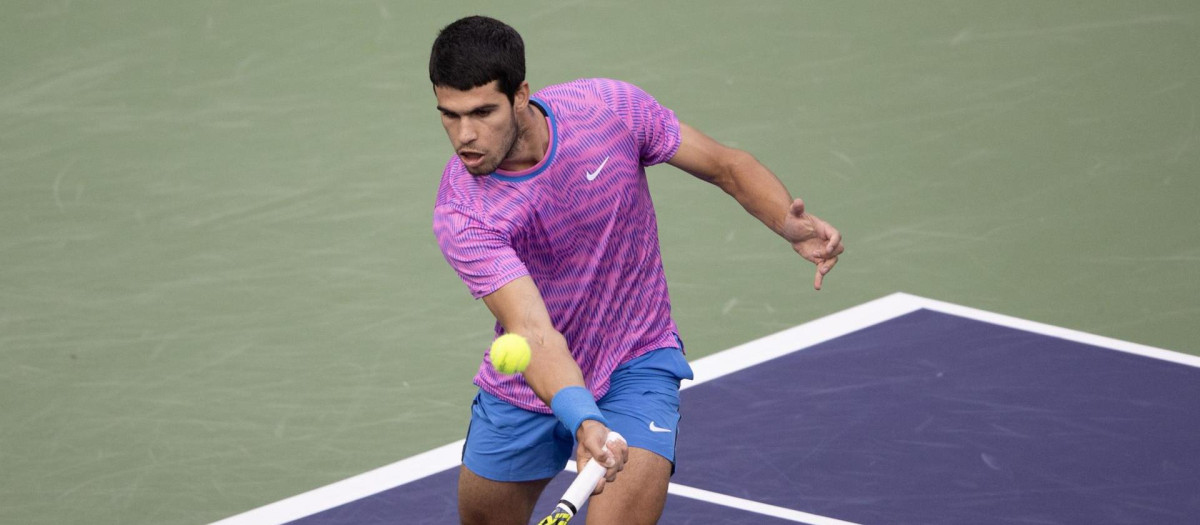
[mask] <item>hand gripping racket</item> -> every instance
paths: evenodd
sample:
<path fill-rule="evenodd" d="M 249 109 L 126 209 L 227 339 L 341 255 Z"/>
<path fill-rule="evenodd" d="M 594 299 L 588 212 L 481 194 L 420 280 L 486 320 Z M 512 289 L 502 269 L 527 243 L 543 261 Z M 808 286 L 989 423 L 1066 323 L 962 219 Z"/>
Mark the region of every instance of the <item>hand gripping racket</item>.
<path fill-rule="evenodd" d="M 590 459 L 568 488 L 552 513 L 540 521 L 538 525 L 566 525 L 582 508 L 606 472 L 606 467 L 594 459 Z M 610 432 L 606 440 L 606 445 L 617 441 L 624 442 L 624 438 L 616 432 Z"/>

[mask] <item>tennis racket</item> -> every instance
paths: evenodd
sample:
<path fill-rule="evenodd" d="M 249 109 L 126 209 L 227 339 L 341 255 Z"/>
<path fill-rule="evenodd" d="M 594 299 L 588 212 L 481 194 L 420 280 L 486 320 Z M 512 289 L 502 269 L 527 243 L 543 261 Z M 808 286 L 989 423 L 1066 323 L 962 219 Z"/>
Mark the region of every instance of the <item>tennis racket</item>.
<path fill-rule="evenodd" d="M 587 501 L 606 471 L 606 467 L 594 459 L 590 459 L 565 492 L 552 513 L 540 521 L 538 525 L 566 525 L 582 508 Z M 624 442 L 624 438 L 616 432 L 610 432 L 606 440 L 606 449 L 608 443 Z"/>

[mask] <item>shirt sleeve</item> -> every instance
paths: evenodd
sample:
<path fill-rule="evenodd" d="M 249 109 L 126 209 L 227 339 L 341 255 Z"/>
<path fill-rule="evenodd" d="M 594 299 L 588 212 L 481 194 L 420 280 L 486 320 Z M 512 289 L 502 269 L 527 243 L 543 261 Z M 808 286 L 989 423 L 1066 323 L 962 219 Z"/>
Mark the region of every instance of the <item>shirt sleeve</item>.
<path fill-rule="evenodd" d="M 469 211 L 453 205 L 441 205 L 435 208 L 434 221 L 434 232 L 444 257 L 467 286 L 472 296 L 477 299 L 488 295 L 514 279 L 528 274 L 528 270 L 513 249 L 506 233 L 491 227 L 477 218 Z"/>
<path fill-rule="evenodd" d="M 658 103 L 656 99 L 635 85 L 620 81 L 608 79 L 597 79 L 596 84 L 601 96 L 610 109 L 619 115 L 629 128 L 638 146 L 641 163 L 646 166 L 662 163 L 674 156 L 680 144 L 679 122 L 674 112 Z"/>

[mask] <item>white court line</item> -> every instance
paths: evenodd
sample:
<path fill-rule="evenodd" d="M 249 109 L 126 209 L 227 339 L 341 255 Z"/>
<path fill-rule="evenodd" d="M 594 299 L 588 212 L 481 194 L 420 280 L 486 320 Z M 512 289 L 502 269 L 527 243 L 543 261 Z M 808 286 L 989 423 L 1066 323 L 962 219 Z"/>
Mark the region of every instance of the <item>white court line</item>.
<path fill-rule="evenodd" d="M 1200 368 L 1200 357 L 1104 337 L 902 293 L 896 293 L 691 362 L 695 380 L 684 383 L 683 388 L 688 388 L 880 323 L 920 309 L 926 309 L 1058 338 Z M 217 525 L 257 525 L 286 523 L 372 495 L 460 465 L 463 439 L 365 473 L 216 522 Z M 833 519 L 780 508 L 671 483 L 672 494 L 718 503 L 717 499 L 730 502 L 729 506 L 775 516 L 784 511 L 790 512 L 800 520 L 822 525 L 848 523 Z"/>
<path fill-rule="evenodd" d="M 896 297 L 922 308 L 1043 335 L 1090 345 L 1194 367 L 1200 367 L 1200 356 L 1182 353 L 1097 335 L 967 307 L 900 293 L 888 297 Z"/>
<path fill-rule="evenodd" d="M 735 497 L 692 487 L 670 483 L 668 489 L 668 493 L 679 496 L 782 519 L 812 525 L 858 525 L 855 523 L 803 512 Z"/>
<path fill-rule="evenodd" d="M 812 525 L 859 525 L 859 524 L 763 503 L 671 482 L 668 486 L 668 493 L 674 495 L 691 499 L 782 519 Z M 577 474 L 577 469 L 573 461 L 563 470 Z"/>
<path fill-rule="evenodd" d="M 465 440 L 460 440 L 380 468 L 307 492 L 216 522 L 217 525 L 261 525 L 286 523 L 385 491 L 391 488 L 411 482 L 457 466 L 461 463 L 461 451 Z"/>
<path fill-rule="evenodd" d="M 683 388 L 688 388 L 762 363 L 900 316 L 921 308 L 920 298 L 902 293 L 896 293 L 827 316 L 690 362 L 695 379 L 684 383 Z"/>

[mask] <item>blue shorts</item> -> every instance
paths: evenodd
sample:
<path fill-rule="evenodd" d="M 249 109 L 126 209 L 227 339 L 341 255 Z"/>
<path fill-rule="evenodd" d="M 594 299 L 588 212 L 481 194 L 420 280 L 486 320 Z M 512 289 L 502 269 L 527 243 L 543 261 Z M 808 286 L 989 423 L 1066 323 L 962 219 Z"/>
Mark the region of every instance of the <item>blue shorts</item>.
<path fill-rule="evenodd" d="M 520 409 L 480 389 L 472 405 L 472 417 L 463 453 L 463 464 L 478 476 L 497 481 L 528 481 L 554 477 L 574 456 L 575 438 L 554 416 Z M 681 379 L 692 379 L 692 370 L 678 348 L 663 348 L 643 355 L 618 367 L 610 378 L 610 390 L 597 403 L 610 428 L 623 435 L 631 447 L 646 449 L 674 462 L 679 413 L 679 388 Z"/>

